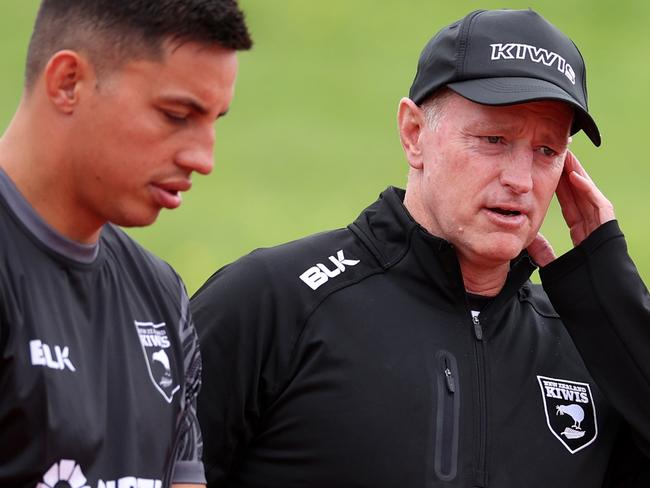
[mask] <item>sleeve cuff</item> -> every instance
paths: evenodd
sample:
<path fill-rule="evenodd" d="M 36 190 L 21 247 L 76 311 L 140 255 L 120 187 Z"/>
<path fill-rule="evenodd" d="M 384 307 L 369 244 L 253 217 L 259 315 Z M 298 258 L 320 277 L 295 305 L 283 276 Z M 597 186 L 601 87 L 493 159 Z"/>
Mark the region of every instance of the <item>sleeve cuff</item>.
<path fill-rule="evenodd" d="M 598 248 L 612 239 L 624 237 L 617 220 L 612 220 L 603 224 L 594 231 L 582 242 L 577 246 L 566 253 L 562 255 L 539 271 L 542 282 L 550 284 L 561 279 L 583 264 L 589 255 L 593 254 Z"/>
<path fill-rule="evenodd" d="M 173 483 L 200 484 L 206 484 L 206 481 L 203 464 L 199 461 L 176 461 L 174 468 Z"/>

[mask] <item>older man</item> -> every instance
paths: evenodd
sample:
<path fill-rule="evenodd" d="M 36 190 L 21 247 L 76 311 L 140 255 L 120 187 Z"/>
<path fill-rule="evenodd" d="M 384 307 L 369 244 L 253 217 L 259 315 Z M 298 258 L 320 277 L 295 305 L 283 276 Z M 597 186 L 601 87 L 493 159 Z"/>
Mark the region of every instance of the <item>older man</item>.
<path fill-rule="evenodd" d="M 217 272 L 191 300 L 204 357 L 204 388 L 199 400 L 199 417 L 205 436 L 205 460 L 208 486 L 267 487 L 545 487 L 601 487 L 619 428 L 619 418 L 592 379 L 564 327 L 540 288 L 527 281 L 534 265 L 524 251 L 537 234 L 562 173 L 570 135 L 583 129 L 596 145 L 601 144 L 598 129 L 588 113 L 584 60 L 571 40 L 533 11 L 476 11 L 439 32 L 424 48 L 410 93 L 399 105 L 399 132 L 410 169 L 406 191 L 390 187 L 348 227 L 251 254 Z"/>
<path fill-rule="evenodd" d="M 234 0 L 79 0 L 75 1 L 42 0 L 28 52 L 24 94 L 14 118 L 0 142 L 0 487 L 148 488 L 204 484 L 200 433 L 196 417 L 196 397 L 200 382 L 200 361 L 196 336 L 189 313 L 189 300 L 180 279 L 168 265 L 144 250 L 116 226 L 141 226 L 153 223 L 163 208 L 172 209 L 181 205 L 181 193 L 190 189 L 192 173 L 207 174 L 213 168 L 214 121 L 230 108 L 237 69 L 237 49 L 248 49 L 251 43 L 242 14 Z"/>

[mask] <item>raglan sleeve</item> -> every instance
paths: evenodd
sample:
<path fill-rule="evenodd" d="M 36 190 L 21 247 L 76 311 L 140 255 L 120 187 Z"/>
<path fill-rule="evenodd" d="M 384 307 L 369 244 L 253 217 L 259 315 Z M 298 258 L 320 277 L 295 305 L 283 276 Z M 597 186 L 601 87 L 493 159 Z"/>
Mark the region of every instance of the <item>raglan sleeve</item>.
<path fill-rule="evenodd" d="M 650 403 L 650 362 L 647 358 L 650 353 L 650 295 L 628 253 L 626 242 L 617 222 L 611 221 L 602 225 L 578 246 L 540 270 L 542 284 L 553 305 L 561 317 L 583 358 L 588 369 L 608 398 L 632 429 L 634 438 L 646 456 L 650 458 L 650 417 L 646 406 Z"/>
<path fill-rule="evenodd" d="M 197 334 L 193 322 L 191 315 L 188 296 L 181 281 L 181 314 L 179 322 L 179 331 L 183 352 L 184 359 L 183 363 L 185 386 L 182 401 L 182 409 L 177 430 L 179 436 L 175 454 L 174 469 L 172 483 L 205 484 L 205 477 L 202 459 L 202 437 L 197 415 L 197 397 L 201 387 L 201 370 L 202 366 Z"/>
<path fill-rule="evenodd" d="M 283 354 L 278 349 L 274 324 L 278 321 L 278 308 L 264 275 L 259 272 L 259 267 L 252 264 L 247 257 L 216 272 L 192 298 L 191 307 L 196 324 L 203 358 L 203 381 L 198 403 L 198 415 L 204 438 L 204 463 L 209 488 L 228 486 L 234 467 L 241 458 L 254 435 L 258 422 L 276 389 Z"/>

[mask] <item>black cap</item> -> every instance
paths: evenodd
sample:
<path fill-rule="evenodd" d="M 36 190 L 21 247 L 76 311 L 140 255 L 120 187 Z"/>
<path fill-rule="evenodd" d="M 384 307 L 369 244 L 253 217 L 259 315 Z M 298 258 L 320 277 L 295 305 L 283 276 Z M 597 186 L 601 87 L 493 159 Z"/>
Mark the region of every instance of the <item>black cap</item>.
<path fill-rule="evenodd" d="M 576 109 L 571 135 L 582 129 L 596 146 L 600 146 L 601 138 L 595 122 L 588 112 L 587 103 L 586 70 L 582 56 L 573 42 L 558 29 L 532 10 L 478 10 L 469 14 L 464 18 L 444 28 L 427 43 L 420 56 L 416 75 L 408 96 L 418 105 L 425 101 L 436 89 L 446 86 L 466 98 L 477 103 L 489 105 L 505 105 L 544 100 L 555 100 L 567 102 Z"/>

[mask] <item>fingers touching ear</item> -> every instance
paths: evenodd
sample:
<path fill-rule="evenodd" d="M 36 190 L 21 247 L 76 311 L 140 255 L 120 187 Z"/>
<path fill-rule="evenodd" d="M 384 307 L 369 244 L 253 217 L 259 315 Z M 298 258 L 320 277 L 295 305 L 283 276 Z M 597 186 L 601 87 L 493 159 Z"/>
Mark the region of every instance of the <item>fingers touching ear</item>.
<path fill-rule="evenodd" d="M 68 114 L 73 113 L 75 108 L 79 101 L 81 82 L 87 79 L 89 67 L 87 63 L 78 53 L 68 50 L 64 50 L 58 52 L 51 57 L 45 69 L 44 75 L 46 92 L 48 97 L 58 111 Z"/>
<path fill-rule="evenodd" d="M 405 97 L 400 100 L 398 112 L 398 121 L 400 140 L 408 160 L 410 166 L 415 169 L 422 169 L 422 151 L 420 141 L 421 134 L 425 127 L 425 119 L 422 109 L 416 105 L 413 101 Z"/>

